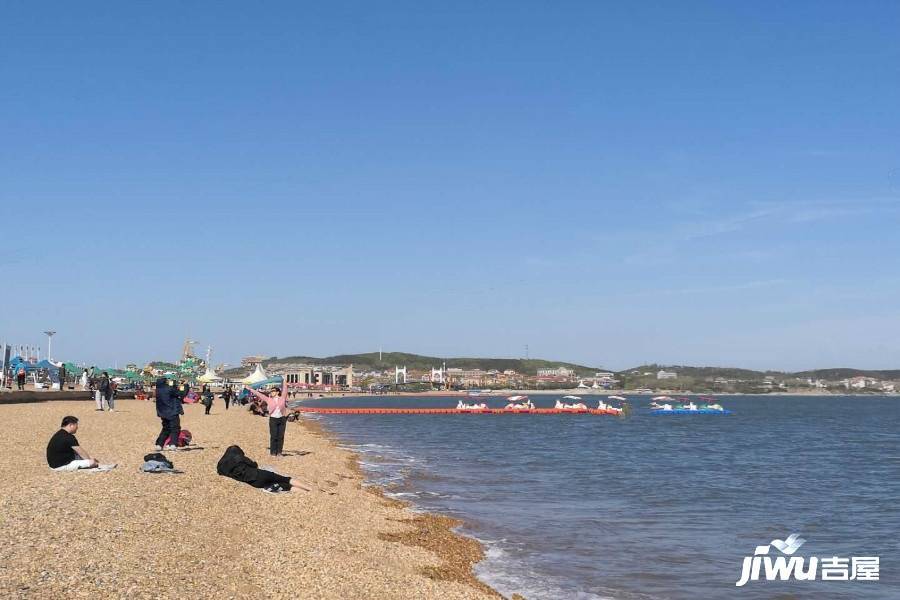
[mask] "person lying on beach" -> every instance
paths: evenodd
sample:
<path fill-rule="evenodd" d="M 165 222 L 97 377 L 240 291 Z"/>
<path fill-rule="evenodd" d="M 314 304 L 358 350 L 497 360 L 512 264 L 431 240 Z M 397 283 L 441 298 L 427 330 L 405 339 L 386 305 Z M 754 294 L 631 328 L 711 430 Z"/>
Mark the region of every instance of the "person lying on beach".
<path fill-rule="evenodd" d="M 218 474 L 250 485 L 256 488 L 269 489 L 276 485 L 285 491 L 292 491 L 295 487 L 308 492 L 313 490 L 313 485 L 294 478 L 278 474 L 264 469 L 260 469 L 257 463 L 245 455 L 242 449 L 236 445 L 229 446 L 216 466 Z"/>
<path fill-rule="evenodd" d="M 95 468 L 100 466 L 98 461 L 90 456 L 86 450 L 81 447 L 75 435 L 78 429 L 78 419 L 73 416 L 65 416 L 62 421 L 61 428 L 51 438 L 47 446 L 46 455 L 47 461 L 50 468 L 57 471 L 74 471 L 80 469 Z"/>

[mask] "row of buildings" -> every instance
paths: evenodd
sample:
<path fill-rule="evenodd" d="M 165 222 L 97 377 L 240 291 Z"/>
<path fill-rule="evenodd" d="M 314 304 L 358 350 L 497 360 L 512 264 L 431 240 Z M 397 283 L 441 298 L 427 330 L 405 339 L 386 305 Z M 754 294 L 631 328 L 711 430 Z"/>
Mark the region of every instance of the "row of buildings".
<path fill-rule="evenodd" d="M 283 375 L 290 386 L 314 388 L 332 387 L 346 389 L 362 389 L 379 386 L 425 384 L 436 389 L 506 388 L 575 387 L 614 388 L 617 382 L 614 374 L 610 372 L 598 372 L 588 377 L 579 377 L 574 370 L 566 367 L 536 369 L 534 373 L 520 373 L 514 370 L 448 368 L 444 364 L 425 370 L 413 369 L 399 366 L 384 370 L 355 370 L 353 365 L 314 365 L 301 362 L 283 362 L 260 356 L 248 356 L 241 360 L 242 367 L 249 372 L 256 365 L 267 361 L 266 372 L 270 375 Z"/>
<path fill-rule="evenodd" d="M 441 365 L 427 369 L 415 369 L 398 366 L 391 369 L 373 370 L 355 369 L 353 365 L 314 365 L 301 362 L 282 362 L 275 360 L 266 367 L 269 375 L 284 375 L 289 386 L 314 389 L 355 389 L 360 390 L 389 386 L 415 385 L 428 389 L 562 389 L 583 388 L 609 390 L 623 389 L 660 392 L 675 391 L 755 393 L 819 391 L 831 393 L 850 392 L 870 392 L 895 393 L 900 387 L 900 382 L 891 381 L 862 376 L 833 380 L 792 377 L 788 375 L 768 375 L 757 378 L 739 378 L 718 376 L 698 377 L 690 372 L 680 373 L 674 368 L 618 374 L 611 372 L 596 372 L 583 375 L 566 366 L 541 368 L 531 373 L 523 373 L 511 370 L 448 367 Z M 241 362 L 247 367 L 269 359 L 256 356 L 246 358 Z"/>

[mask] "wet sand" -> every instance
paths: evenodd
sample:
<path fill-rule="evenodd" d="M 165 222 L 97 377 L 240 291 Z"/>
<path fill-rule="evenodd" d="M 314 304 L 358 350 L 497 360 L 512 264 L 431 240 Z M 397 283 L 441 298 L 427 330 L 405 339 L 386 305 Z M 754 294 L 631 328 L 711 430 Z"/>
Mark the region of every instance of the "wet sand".
<path fill-rule="evenodd" d="M 192 431 L 197 449 L 167 453 L 183 475 L 139 473 L 144 454 L 151 452 L 159 427 L 153 403 L 123 399 L 112 414 L 96 412 L 91 401 L 65 401 L 0 405 L 0 417 L 7 431 L 0 441 L 0 537 L 0 598 L 442 598 L 453 599 L 498 598 L 495 592 L 474 578 L 470 567 L 483 556 L 479 543 L 451 533 L 452 519 L 412 512 L 404 504 L 384 498 L 376 488 L 365 487 L 353 454 L 340 448 L 314 423 L 288 423 L 284 450 L 291 455 L 275 459 L 268 456 L 268 423 L 240 409 L 226 410 L 219 399 L 208 417 L 200 405 L 187 405 L 181 426 Z M 215 467 L 226 446 L 238 443 L 250 457 L 281 472 L 316 482 L 324 491 L 272 495 L 215 474 Z M 55 473 L 46 466 L 45 444 L 68 413 L 80 418 L 79 441 L 96 459 L 120 464 L 112 472 Z"/>

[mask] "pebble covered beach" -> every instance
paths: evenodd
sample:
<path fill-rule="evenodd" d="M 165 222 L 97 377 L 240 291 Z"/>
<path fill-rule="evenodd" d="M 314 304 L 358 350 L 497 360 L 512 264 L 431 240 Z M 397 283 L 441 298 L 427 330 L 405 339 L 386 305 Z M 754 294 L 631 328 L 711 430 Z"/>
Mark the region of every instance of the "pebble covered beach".
<path fill-rule="evenodd" d="M 0 598 L 419 598 L 468 599 L 500 597 L 472 576 L 471 566 L 482 557 L 478 542 L 452 533 L 453 520 L 415 512 L 364 484 L 353 453 L 340 448 L 316 423 L 288 423 L 284 457 L 268 457 L 268 422 L 239 408 L 226 411 L 219 399 L 208 417 L 200 405 L 186 405 L 181 427 L 193 432 L 194 447 L 167 453 L 181 474 L 146 474 L 138 471 L 145 454 L 152 452 L 159 425 L 153 402 L 122 400 L 114 412 L 96 412 L 92 401 L 56 401 L 0 405 L 0 418 L 7 430 L 0 440 L 0 537 Z M 227 446 L 238 443 L 259 465 L 318 484 L 316 491 L 269 494 L 216 474 L 216 464 Z M 46 444 L 65 414 L 79 417 L 78 441 L 94 458 L 119 466 L 110 472 L 53 472 L 45 462 Z"/>

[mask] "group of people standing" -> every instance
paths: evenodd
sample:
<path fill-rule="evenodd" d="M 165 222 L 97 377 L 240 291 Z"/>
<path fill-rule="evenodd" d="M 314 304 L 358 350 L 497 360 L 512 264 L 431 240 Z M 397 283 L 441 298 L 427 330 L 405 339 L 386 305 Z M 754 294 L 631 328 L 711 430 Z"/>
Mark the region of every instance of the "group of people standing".
<path fill-rule="evenodd" d="M 181 430 L 180 418 L 184 413 L 182 403 L 190 389 L 186 384 L 180 388 L 176 385 L 170 384 L 166 378 L 160 377 L 156 383 L 156 402 L 157 414 L 161 421 L 161 430 L 155 445 L 157 450 L 176 448 L 179 434 Z M 245 385 L 245 390 L 255 397 L 259 403 L 265 406 L 269 422 L 270 444 L 270 455 L 275 456 L 283 456 L 285 431 L 289 410 L 287 406 L 288 388 L 285 384 L 282 388 L 275 387 L 267 395 Z M 208 385 L 204 385 L 201 391 L 201 399 L 205 409 L 204 414 L 209 416 L 214 396 Z M 234 389 L 228 384 L 222 394 L 226 410 L 236 398 Z M 171 440 L 170 445 L 165 444 L 166 440 Z"/>
<path fill-rule="evenodd" d="M 204 384 L 201 390 L 201 401 L 205 408 L 205 414 L 209 416 L 214 398 L 214 394 L 208 385 Z M 235 399 L 235 393 L 231 384 L 227 384 L 222 393 L 222 397 L 224 401 L 226 410 L 228 410 L 230 405 Z"/>
<path fill-rule="evenodd" d="M 98 376 L 92 377 L 87 369 L 84 369 L 80 381 L 82 389 L 93 392 L 97 411 L 103 411 L 105 405 L 110 412 L 114 412 L 114 407 L 117 385 L 110 377 L 108 372 L 104 371 Z"/>

